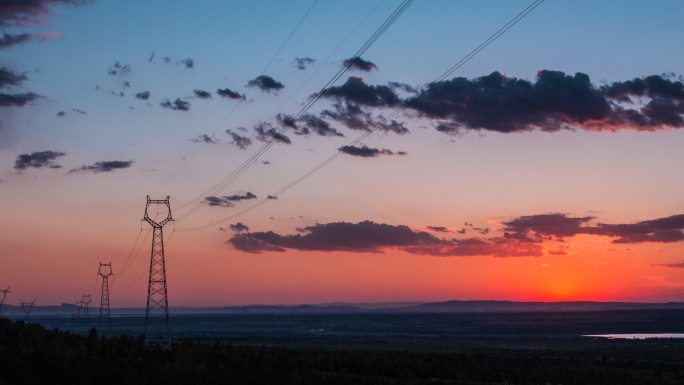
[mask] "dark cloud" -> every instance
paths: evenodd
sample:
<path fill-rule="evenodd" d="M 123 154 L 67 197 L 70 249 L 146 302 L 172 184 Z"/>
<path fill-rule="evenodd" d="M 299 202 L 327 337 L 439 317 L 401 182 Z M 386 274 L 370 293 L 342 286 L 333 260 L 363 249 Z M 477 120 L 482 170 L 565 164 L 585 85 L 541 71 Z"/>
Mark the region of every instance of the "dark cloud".
<path fill-rule="evenodd" d="M 60 111 L 55 115 L 58 117 L 65 117 L 66 115 L 65 111 L 62 110 Z"/>
<path fill-rule="evenodd" d="M 266 75 L 261 75 L 247 82 L 248 87 L 258 88 L 265 92 L 277 91 L 284 88 L 285 86 L 271 77 Z"/>
<path fill-rule="evenodd" d="M 26 42 L 32 39 L 32 35 L 29 33 L 12 34 L 4 33 L 0 38 L 0 49 L 5 49 L 15 45 L 21 44 Z"/>
<path fill-rule="evenodd" d="M 311 114 L 304 114 L 300 119 L 304 124 L 295 132 L 298 134 L 309 134 L 310 132 L 314 132 L 321 136 L 332 136 L 343 137 L 345 136 L 334 128 L 330 126 L 330 124 L 321 118 Z"/>
<path fill-rule="evenodd" d="M 151 63 L 154 59 L 156 55 L 154 51 L 153 50 L 150 54 L 150 55 L 147 60 Z"/>
<path fill-rule="evenodd" d="M 602 223 L 590 224 L 595 218 L 590 216 L 578 217 L 571 217 L 565 214 L 553 213 L 519 217 L 504 223 L 504 236 L 512 238 L 529 238 L 540 240 L 555 238 L 560 239 L 580 234 L 597 235 L 611 237 L 613 243 L 640 243 L 649 242 L 666 243 L 684 241 L 684 214 L 627 224 L 608 224 Z"/>
<path fill-rule="evenodd" d="M 61 4 L 72 5 L 84 5 L 92 2 L 88 0 L 3 0 L 0 4 L 0 26 L 4 26 L 15 25 L 24 26 L 28 24 L 43 24 L 51 12 L 51 7 Z"/>
<path fill-rule="evenodd" d="M 232 90 L 228 88 L 223 88 L 225 89 L 217 89 L 216 93 L 222 97 L 226 97 L 232 99 L 240 100 L 244 100 L 246 99 L 245 95 L 239 93 Z"/>
<path fill-rule="evenodd" d="M 441 256 L 477 256 L 481 255 L 512 256 L 541 255 L 541 244 L 501 238 L 483 239 L 472 238 L 463 240 L 442 239 L 423 231 L 417 231 L 403 225 L 382 224 L 370 221 L 364 221 L 359 223 L 339 222 L 312 225 L 298 230 L 299 234 L 281 235 L 271 231 L 235 234 L 229 241 L 236 249 L 252 253 L 261 253 L 267 251 L 283 252 L 289 249 L 308 251 L 343 251 L 380 253 L 388 249 L 396 249 L 415 254 Z"/>
<path fill-rule="evenodd" d="M 148 100 L 151 94 L 149 91 L 142 91 L 144 92 L 139 92 L 135 94 L 135 96 L 137 99 L 144 100 Z"/>
<path fill-rule="evenodd" d="M 5 67 L 1 67 L 0 70 L 0 88 L 4 88 L 10 86 L 17 86 L 19 85 L 28 78 L 24 74 L 20 74 L 16 73 Z"/>
<path fill-rule="evenodd" d="M 24 170 L 28 168 L 61 168 L 61 166 L 55 162 L 56 158 L 66 155 L 66 153 L 48 150 L 49 151 L 41 151 L 18 155 L 15 161 L 14 168 L 17 170 Z"/>
<path fill-rule="evenodd" d="M 190 58 L 187 58 L 180 60 L 178 63 L 188 69 L 190 69 L 194 68 L 194 60 Z"/>
<path fill-rule="evenodd" d="M 426 226 L 426 228 L 432 231 L 437 232 L 444 233 L 448 233 L 452 231 L 447 228 L 448 227 L 438 226 Z"/>
<path fill-rule="evenodd" d="M 119 77 L 126 76 L 128 76 L 132 70 L 131 66 L 127 64 L 121 64 L 121 63 L 117 61 L 110 68 L 108 72 L 108 75 Z"/>
<path fill-rule="evenodd" d="M 400 104 L 402 101 L 396 93 L 390 87 L 381 85 L 375 86 L 366 84 L 362 78 L 356 77 L 349 77 L 343 85 L 331 87 L 322 91 L 321 96 L 327 98 L 332 98 L 345 101 L 362 106 L 377 107 L 391 107 Z"/>
<path fill-rule="evenodd" d="M 230 130 L 226 130 L 226 133 L 231 136 L 232 141 L 230 142 L 234 145 L 238 147 L 243 150 L 247 148 L 253 142 L 250 138 L 243 136 Z"/>
<path fill-rule="evenodd" d="M 272 127 L 269 123 L 261 122 L 254 126 L 254 129 L 257 134 L 257 139 L 261 141 L 268 141 L 272 140 L 283 143 L 287 144 L 291 144 L 291 140 L 285 135 L 279 132 L 276 128 Z"/>
<path fill-rule="evenodd" d="M 683 262 L 667 264 L 662 264 L 656 266 L 672 268 L 684 269 L 684 260 Z"/>
<path fill-rule="evenodd" d="M 333 106 L 334 110 L 325 110 L 320 114 L 327 118 L 329 118 L 342 124 L 351 129 L 364 130 L 370 130 L 375 124 L 370 113 L 366 112 L 359 106 L 353 103 L 346 102 L 344 103 L 334 103 Z"/>
<path fill-rule="evenodd" d="M 403 91 L 407 93 L 414 93 L 414 94 L 418 92 L 418 89 L 410 85 L 404 83 L 391 81 L 389 83 L 388 81 L 388 86 L 394 89 Z"/>
<path fill-rule="evenodd" d="M 129 168 L 133 164 L 132 160 L 127 161 L 115 160 L 110 161 L 103 161 L 97 162 L 91 165 L 84 165 L 78 168 L 69 170 L 69 173 L 81 172 L 86 171 L 97 173 L 104 172 L 110 172 L 115 170 Z"/>
<path fill-rule="evenodd" d="M 193 91 L 196 97 L 203 99 L 208 99 L 212 97 L 211 93 L 207 91 L 198 89 L 196 89 Z"/>
<path fill-rule="evenodd" d="M 296 124 L 296 119 L 292 116 L 283 113 L 279 113 L 276 115 L 276 119 L 281 126 L 285 127 L 285 128 L 297 130 L 299 128 Z"/>
<path fill-rule="evenodd" d="M 377 124 L 376 128 L 382 131 L 388 132 L 392 132 L 396 134 L 403 135 L 409 133 L 408 129 L 403 122 L 399 122 L 395 120 L 388 121 L 383 121 Z"/>
<path fill-rule="evenodd" d="M 217 144 L 219 143 L 217 139 L 211 137 L 206 134 L 201 134 L 203 135 L 198 135 L 197 137 L 189 139 L 191 143 L 200 143 L 213 144 Z"/>
<path fill-rule="evenodd" d="M 442 120 L 437 126 L 438 130 L 445 132 L 456 132 L 462 129 L 480 129 L 504 132 L 528 131 L 535 129 L 554 131 L 562 129 L 583 128 L 589 130 L 614 130 L 627 128 L 641 130 L 652 130 L 665 127 L 680 127 L 683 122 L 681 116 L 684 112 L 684 86 L 681 82 L 658 76 L 650 76 L 644 79 L 636 79 L 626 82 L 616 82 L 604 87 L 593 85 L 588 75 L 581 73 L 569 75 L 559 71 L 541 70 L 535 82 L 507 77 L 497 72 L 475 79 L 456 78 L 435 83 L 421 95 L 411 100 L 409 107 L 425 117 Z M 642 105 L 635 98 L 644 96 L 651 99 Z"/>
<path fill-rule="evenodd" d="M 308 66 L 313 64 L 317 61 L 315 59 L 308 57 L 296 57 L 294 60 L 294 64 L 297 69 L 302 70 L 306 70 Z"/>
<path fill-rule="evenodd" d="M 343 66 L 353 70 L 357 70 L 365 72 L 369 72 L 378 68 L 375 64 L 369 61 L 363 59 L 359 57 L 353 57 L 343 61 Z"/>
<path fill-rule="evenodd" d="M 180 111 L 189 111 L 190 109 L 190 103 L 186 101 L 181 100 L 180 98 L 176 98 L 173 102 L 167 99 L 163 100 L 160 104 L 162 107 Z"/>
<path fill-rule="evenodd" d="M 273 195 L 269 195 L 268 194 L 267 199 L 275 200 L 279 198 L 278 197 Z"/>
<path fill-rule="evenodd" d="M 29 103 L 34 100 L 38 99 L 40 96 L 31 92 L 27 92 L 29 93 L 11 94 L 0 93 L 0 107 L 20 107 L 25 105 Z"/>
<path fill-rule="evenodd" d="M 345 84 L 325 90 L 320 96 L 336 100 L 335 110 L 323 111 L 324 115 L 341 122 L 351 128 L 368 128 L 369 116 L 367 111 L 359 111 L 361 107 L 390 108 L 406 103 L 405 114 L 430 119 L 437 131 L 453 134 L 466 130 L 485 130 L 505 133 L 538 130 L 551 131 L 580 128 L 593 131 L 613 131 L 621 129 L 630 129 L 650 131 L 666 128 L 679 128 L 684 126 L 684 83 L 668 75 L 656 75 L 598 86 L 592 83 L 588 75 L 581 73 L 572 75 L 559 71 L 541 70 L 534 81 L 507 77 L 499 72 L 471 79 L 461 77 L 435 82 L 424 88 L 416 95 L 402 99 L 395 91 L 416 93 L 416 89 L 402 83 L 389 82 L 387 86 L 368 85 L 359 77 L 350 77 Z"/>
<path fill-rule="evenodd" d="M 362 146 L 347 145 L 338 148 L 339 151 L 345 153 L 349 155 L 360 157 L 376 157 L 382 155 L 406 155 L 406 152 L 402 151 L 395 152 L 388 149 L 381 149 L 368 147 L 364 145 Z"/>
<path fill-rule="evenodd" d="M 205 201 L 209 206 L 220 207 L 234 207 L 235 203 L 243 200 L 257 199 L 257 196 L 251 192 L 249 192 L 242 194 L 236 194 L 228 196 L 211 196 L 205 197 Z"/>
<path fill-rule="evenodd" d="M 249 227 L 240 222 L 238 222 L 234 224 L 230 224 L 230 229 L 235 232 L 244 232 L 249 231 Z"/>
<path fill-rule="evenodd" d="M 164 56 L 163 59 L 164 63 L 168 64 L 169 62 L 170 64 L 171 58 L 168 56 Z"/>

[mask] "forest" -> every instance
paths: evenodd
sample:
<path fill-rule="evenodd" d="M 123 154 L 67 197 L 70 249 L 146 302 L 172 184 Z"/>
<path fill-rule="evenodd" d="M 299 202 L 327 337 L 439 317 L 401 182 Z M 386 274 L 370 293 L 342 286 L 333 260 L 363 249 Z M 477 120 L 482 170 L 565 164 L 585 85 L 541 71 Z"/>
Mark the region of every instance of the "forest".
<path fill-rule="evenodd" d="M 49 330 L 38 324 L 0 319 L 0 385 L 9 384 L 528 384 L 655 384 L 684 384 L 684 362 L 680 344 L 668 349 L 670 353 L 660 357 L 647 351 L 654 344 L 643 344 L 643 353 L 635 356 L 620 354 L 621 349 L 615 349 L 614 355 L 602 350 L 595 354 L 589 351 L 535 349 L 479 349 L 450 352 L 429 352 L 405 350 L 354 348 L 349 349 L 243 344 L 226 341 L 196 341 L 189 339 L 175 341 L 171 352 L 154 349 L 144 349 L 142 339 L 128 336 L 102 337 L 94 327 L 85 335 L 56 329 Z"/>

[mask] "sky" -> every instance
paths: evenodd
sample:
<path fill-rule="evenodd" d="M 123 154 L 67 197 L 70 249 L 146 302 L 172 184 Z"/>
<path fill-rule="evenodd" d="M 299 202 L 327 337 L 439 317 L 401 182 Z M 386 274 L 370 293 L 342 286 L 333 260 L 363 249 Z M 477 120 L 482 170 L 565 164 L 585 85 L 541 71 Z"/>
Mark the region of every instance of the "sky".
<path fill-rule="evenodd" d="M 39 305 L 74 302 L 87 292 L 99 299 L 98 262 L 111 262 L 114 275 L 110 290 L 112 307 L 145 305 L 151 246 L 150 226 L 142 220 L 147 195 L 159 199 L 170 196 L 173 221 L 164 227 L 170 306 L 467 300 L 569 301 L 684 301 L 684 181 L 679 177 L 684 159 L 684 67 L 682 2 L 545 1 L 494 42 L 447 76 L 439 77 L 532 2 L 416 0 L 359 57 L 357 53 L 402 1 L 215 1 L 11 0 L 0 7 L 0 268 L 0 287 L 12 286 L 8 303 L 35 299 Z M 148 213 L 157 219 L 167 216 L 163 206 Z"/>

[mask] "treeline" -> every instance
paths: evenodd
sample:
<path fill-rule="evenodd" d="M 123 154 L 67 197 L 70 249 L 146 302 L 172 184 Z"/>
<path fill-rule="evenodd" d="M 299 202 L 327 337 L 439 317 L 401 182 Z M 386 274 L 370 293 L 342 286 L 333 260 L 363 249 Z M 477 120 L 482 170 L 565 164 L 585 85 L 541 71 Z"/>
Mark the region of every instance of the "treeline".
<path fill-rule="evenodd" d="M 85 336 L 57 330 L 47 330 L 39 325 L 0 319 L 0 384 L 169 384 L 309 384 L 314 385 L 337 384 L 616 384 L 624 385 L 635 384 L 684 384 L 684 363 L 680 361 L 638 360 L 621 360 L 604 356 L 594 357 L 538 352 L 511 352 L 431 353 L 355 350 L 300 349 L 283 347 L 235 345 L 223 343 L 204 343 L 187 340 L 174 344 L 172 352 L 143 350 L 142 339 L 127 337 L 101 337 L 94 328 Z"/>

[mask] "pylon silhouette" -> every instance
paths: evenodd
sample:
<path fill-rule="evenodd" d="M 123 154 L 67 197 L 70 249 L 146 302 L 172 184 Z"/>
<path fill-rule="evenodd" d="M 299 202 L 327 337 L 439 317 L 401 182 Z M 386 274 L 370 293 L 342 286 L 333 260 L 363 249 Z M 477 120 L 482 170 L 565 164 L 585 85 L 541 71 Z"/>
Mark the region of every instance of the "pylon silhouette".
<path fill-rule="evenodd" d="M 170 204 L 169 196 L 164 199 L 154 200 L 147 196 L 145 211 L 143 219 L 152 226 L 153 232 L 150 262 L 145 324 L 145 333 L 144 342 L 146 347 L 152 347 L 159 346 L 164 349 L 171 349 L 169 326 L 169 319 L 166 272 L 164 250 L 163 228 L 169 221 L 173 221 Z M 167 210 L 167 214 L 165 218 L 159 222 L 149 216 L 148 210 L 151 205 L 155 205 L 158 209 L 160 205 L 166 206 Z"/>
<path fill-rule="evenodd" d="M 111 263 L 101 263 L 100 261 L 98 273 L 102 280 L 101 295 L 99 318 L 100 327 L 106 321 L 108 326 L 111 327 L 110 310 L 109 294 L 108 281 L 109 277 L 113 275 Z"/>
<path fill-rule="evenodd" d="M 30 312 L 32 311 L 36 301 L 35 300 L 31 302 L 25 302 L 21 300 L 20 301 L 20 305 L 24 313 L 24 320 L 27 321 L 30 317 Z"/>
<path fill-rule="evenodd" d="M 0 298 L 0 318 L 4 318 L 3 311 L 2 309 L 7 295 L 7 294 L 12 292 L 8 289 L 10 289 L 10 286 L 9 286 L 5 289 L 0 290 L 0 294 L 1 292 L 2 294 Z"/>
<path fill-rule="evenodd" d="M 83 319 L 87 321 L 87 320 L 89 316 L 89 305 L 91 302 L 91 295 L 89 294 L 83 294 L 82 297 L 81 301 L 83 308 L 83 313 L 82 311 Z"/>

